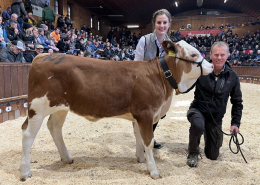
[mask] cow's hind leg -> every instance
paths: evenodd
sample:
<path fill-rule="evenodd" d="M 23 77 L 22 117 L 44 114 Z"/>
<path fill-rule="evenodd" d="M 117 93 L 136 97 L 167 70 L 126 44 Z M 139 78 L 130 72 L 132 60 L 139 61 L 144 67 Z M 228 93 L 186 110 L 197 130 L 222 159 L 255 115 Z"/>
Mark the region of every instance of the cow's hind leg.
<path fill-rule="evenodd" d="M 135 134 L 136 142 L 136 153 L 137 161 L 141 163 L 144 163 L 145 161 L 143 146 L 142 138 L 140 133 L 139 126 L 136 122 L 133 122 L 134 134 Z"/>
<path fill-rule="evenodd" d="M 25 127 L 23 127 L 22 146 L 22 158 L 20 166 L 20 180 L 24 181 L 27 179 L 25 178 L 31 177 L 30 159 L 30 155 L 31 147 L 40 128 L 41 127 L 44 116 L 40 115 L 35 115 L 31 118 L 27 118 L 23 125 Z"/>
<path fill-rule="evenodd" d="M 59 111 L 50 115 L 49 119 L 47 123 L 48 128 L 50 132 L 56 146 L 58 150 L 62 161 L 69 164 L 73 163 L 73 161 L 70 157 L 64 142 L 62 134 L 62 127 L 64 123 L 68 111 Z"/>
<path fill-rule="evenodd" d="M 145 154 L 144 155 L 146 159 L 147 167 L 150 173 L 150 176 L 154 179 L 159 179 L 160 177 L 158 171 L 156 167 L 155 161 L 153 155 L 154 142 L 153 133 L 153 121 L 152 116 L 148 115 L 143 115 L 143 116 L 138 119 L 137 119 L 140 131 L 141 137 L 142 137 L 145 150 Z"/>

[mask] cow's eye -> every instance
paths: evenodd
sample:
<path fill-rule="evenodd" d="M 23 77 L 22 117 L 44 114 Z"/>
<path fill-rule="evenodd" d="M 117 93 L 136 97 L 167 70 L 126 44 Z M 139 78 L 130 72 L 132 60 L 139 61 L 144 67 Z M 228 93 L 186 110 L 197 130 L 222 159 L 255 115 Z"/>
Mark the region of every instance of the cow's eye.
<path fill-rule="evenodd" d="M 193 54 L 190 56 L 195 57 L 196 57 L 196 54 Z"/>

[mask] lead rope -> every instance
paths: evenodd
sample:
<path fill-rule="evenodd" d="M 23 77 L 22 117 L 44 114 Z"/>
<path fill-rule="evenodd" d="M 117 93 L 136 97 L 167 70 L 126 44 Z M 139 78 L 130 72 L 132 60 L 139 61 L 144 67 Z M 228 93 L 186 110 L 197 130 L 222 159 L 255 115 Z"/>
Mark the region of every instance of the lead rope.
<path fill-rule="evenodd" d="M 247 162 L 244 156 L 240 147 L 244 142 L 244 138 L 242 134 L 238 133 L 241 137 L 243 142 L 239 143 L 237 136 L 236 130 L 233 131 L 232 134 L 228 134 L 222 131 L 222 130 L 216 122 L 211 112 L 210 111 L 209 107 L 206 101 L 206 98 L 203 92 L 200 88 L 198 88 L 202 95 L 206 104 L 206 106 L 214 123 L 217 127 L 223 134 L 227 136 L 231 136 L 229 143 L 229 147 L 230 151 L 234 154 L 238 154 L 240 152 L 245 162 L 247 163 Z M 231 143 L 232 139 L 235 144 L 237 149 L 237 151 L 235 152 L 233 151 L 231 145 Z"/>

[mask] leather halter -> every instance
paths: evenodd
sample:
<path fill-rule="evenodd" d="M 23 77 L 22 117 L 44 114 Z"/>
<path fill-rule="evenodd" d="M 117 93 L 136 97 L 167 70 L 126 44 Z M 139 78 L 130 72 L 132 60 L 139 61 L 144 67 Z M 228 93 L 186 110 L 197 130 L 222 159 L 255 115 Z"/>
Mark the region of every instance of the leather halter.
<path fill-rule="evenodd" d="M 171 72 L 168 67 L 168 66 L 164 57 L 160 57 L 162 58 L 159 58 L 160 63 L 162 68 L 164 72 L 164 74 L 166 78 L 170 84 L 175 90 L 178 89 L 178 85 L 176 81 L 173 77 Z M 202 63 L 204 59 L 204 56 L 200 62 L 197 62 L 189 60 L 183 58 L 175 57 L 176 58 L 180 60 L 181 60 L 192 63 L 197 64 L 198 64 L 197 67 L 200 67 L 201 71 L 201 75 L 200 76 L 203 74 Z M 196 81 L 191 87 L 184 92 L 181 92 L 182 94 L 187 93 L 194 88 L 194 87 L 196 83 Z"/>

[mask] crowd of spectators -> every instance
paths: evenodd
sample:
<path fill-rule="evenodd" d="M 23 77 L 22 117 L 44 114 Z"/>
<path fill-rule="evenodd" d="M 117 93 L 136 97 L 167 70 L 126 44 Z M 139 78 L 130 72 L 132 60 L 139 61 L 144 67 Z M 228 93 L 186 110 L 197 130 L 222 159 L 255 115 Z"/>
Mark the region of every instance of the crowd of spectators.
<path fill-rule="evenodd" d="M 258 30 L 252 33 L 249 31 L 241 37 L 239 38 L 237 34 L 233 32 L 231 27 L 227 27 L 227 31 L 224 31 L 223 23 L 221 26 L 222 30 L 220 34 L 212 35 L 213 34 L 205 35 L 195 35 L 191 36 L 187 35 L 186 36 L 182 35 L 180 31 L 170 33 L 170 37 L 172 41 L 177 42 L 181 40 L 184 40 L 200 51 L 204 57 L 208 60 L 210 60 L 209 56 L 209 52 L 211 47 L 214 42 L 219 41 L 224 41 L 228 43 L 230 50 L 230 54 L 228 60 L 232 66 L 244 66 L 242 65 L 257 66 L 260 61 L 260 31 Z M 251 25 L 260 25 L 259 18 L 255 23 L 251 23 Z M 213 24 L 211 28 L 209 28 L 209 24 L 205 29 L 212 29 L 217 26 Z M 180 30 L 183 30 L 183 25 Z M 202 24 L 200 28 L 204 27 Z"/>
<path fill-rule="evenodd" d="M 17 0 L 4 11 L 0 20 L 0 47 L 2 47 L 0 54 L 0 62 L 31 62 L 36 55 L 43 52 L 54 53 L 64 53 L 74 55 L 81 57 L 88 57 L 121 61 L 127 61 L 134 60 L 135 56 L 135 48 L 141 36 L 140 32 L 138 35 L 125 28 L 112 27 L 105 39 L 100 35 L 93 35 L 90 26 L 83 25 L 80 30 L 73 28 L 73 23 L 68 16 L 62 15 L 57 19 L 57 27 L 54 28 L 55 15 L 53 11 L 46 4 L 42 12 L 42 21 L 38 22 L 34 19 L 30 1 L 24 5 L 21 0 Z M 240 39 L 236 33 L 232 33 L 233 23 L 230 27 L 227 22 L 228 31 L 224 32 L 224 25 L 219 25 L 223 30 L 220 35 L 195 35 L 191 37 L 187 35 L 183 36 L 179 31 L 170 33 L 170 38 L 175 42 L 183 40 L 195 47 L 208 59 L 208 50 L 215 41 L 224 41 L 228 43 L 230 47 L 230 55 L 228 60 L 233 66 L 242 65 L 246 62 L 251 62 L 250 65 L 257 66 L 256 62 L 260 62 L 260 55 L 259 46 L 260 42 L 259 29 L 254 33 L 249 32 Z M 214 24 L 204 27 L 202 24 L 199 29 L 213 29 L 217 28 Z M 255 25 L 260 24 L 259 19 L 254 23 L 242 24 L 244 25 Z M 186 30 L 183 25 L 180 30 Z M 190 24 L 188 30 L 192 29 Z"/>

